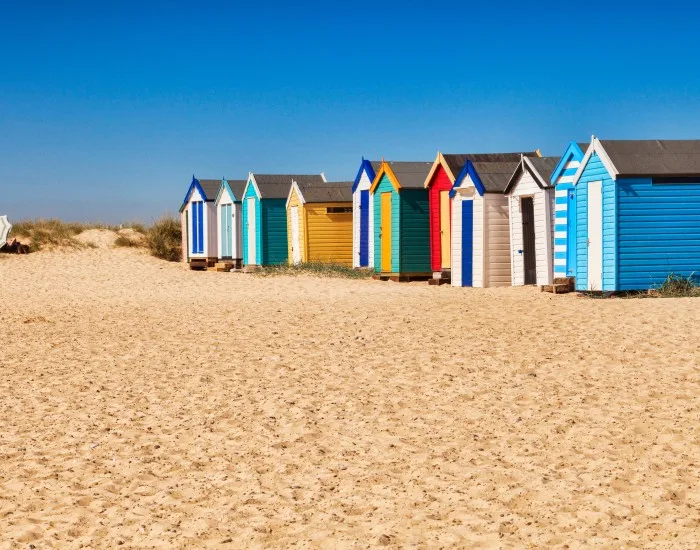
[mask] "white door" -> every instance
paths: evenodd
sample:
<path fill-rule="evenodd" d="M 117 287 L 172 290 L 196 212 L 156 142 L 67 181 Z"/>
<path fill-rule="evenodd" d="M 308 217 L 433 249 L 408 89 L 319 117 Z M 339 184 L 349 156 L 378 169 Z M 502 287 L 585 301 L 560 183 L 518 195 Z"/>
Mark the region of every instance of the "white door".
<path fill-rule="evenodd" d="M 248 265 L 254 265 L 257 263 L 256 256 L 257 258 L 256 241 L 256 218 L 255 214 L 256 210 L 255 198 L 247 198 L 247 213 L 248 259 Z"/>
<path fill-rule="evenodd" d="M 602 181 L 597 181 L 588 183 L 588 290 L 597 291 L 602 291 L 602 199 Z"/>
<path fill-rule="evenodd" d="M 292 206 L 291 209 L 291 223 L 292 245 L 292 260 L 294 264 L 299 264 L 301 261 L 300 246 L 299 229 L 298 206 Z"/>

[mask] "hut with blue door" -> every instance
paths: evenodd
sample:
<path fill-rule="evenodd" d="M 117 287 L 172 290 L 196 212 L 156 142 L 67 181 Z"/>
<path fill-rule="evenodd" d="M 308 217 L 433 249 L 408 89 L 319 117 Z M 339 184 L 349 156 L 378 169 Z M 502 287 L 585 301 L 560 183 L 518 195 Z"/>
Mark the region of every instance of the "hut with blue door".
<path fill-rule="evenodd" d="M 221 183 L 216 200 L 217 217 L 218 221 L 217 227 L 218 259 L 225 261 L 230 261 L 236 268 L 240 268 L 242 264 L 242 214 L 241 209 L 243 193 L 246 185 L 246 180 L 228 180 L 224 178 Z"/>
<path fill-rule="evenodd" d="M 352 186 L 353 206 L 353 246 L 352 255 L 353 261 L 352 265 L 356 268 L 366 268 L 374 266 L 374 243 L 373 234 L 374 220 L 372 215 L 373 197 L 370 193 L 370 188 L 380 166 L 380 161 L 371 161 L 363 158 L 357 175 Z"/>
<path fill-rule="evenodd" d="M 583 291 L 620 291 L 649 289 L 660 286 L 669 274 L 697 279 L 700 274 L 700 140 L 599 140 L 594 137 L 574 177 L 576 218 L 576 289 Z"/>
<path fill-rule="evenodd" d="M 429 211 L 428 190 L 423 186 L 432 166 L 432 162 L 382 162 L 369 191 L 373 198 L 374 236 L 374 267 L 376 272 L 388 277 L 425 277 L 430 275 Z"/>
<path fill-rule="evenodd" d="M 304 183 L 321 183 L 326 181 L 324 175 L 271 175 L 250 173 L 243 194 L 242 217 L 243 251 L 243 264 L 248 265 L 269 265 L 286 264 L 288 260 L 288 232 L 286 202 L 293 182 Z"/>
<path fill-rule="evenodd" d="M 217 216 L 215 203 L 221 183 L 221 179 L 198 179 L 193 175 L 192 180 L 184 200 L 179 210 L 181 217 L 181 223 L 183 230 L 183 250 L 187 252 L 182 257 L 192 266 L 205 267 L 214 265 L 218 256 L 217 247 Z"/>
<path fill-rule="evenodd" d="M 511 258 L 508 198 L 504 192 L 523 155 L 539 157 L 539 151 L 525 153 L 499 153 L 467 155 L 464 165 L 456 180 L 450 195 L 452 199 L 451 264 L 451 285 L 456 286 L 490 287 L 511 285 Z"/>
<path fill-rule="evenodd" d="M 569 244 L 574 242 L 576 231 L 576 224 L 575 209 L 573 208 L 575 188 L 572 183 L 589 144 L 571 142 L 550 176 L 550 183 L 555 186 L 555 223 L 553 269 L 554 278 L 575 277 L 575 246 Z"/>

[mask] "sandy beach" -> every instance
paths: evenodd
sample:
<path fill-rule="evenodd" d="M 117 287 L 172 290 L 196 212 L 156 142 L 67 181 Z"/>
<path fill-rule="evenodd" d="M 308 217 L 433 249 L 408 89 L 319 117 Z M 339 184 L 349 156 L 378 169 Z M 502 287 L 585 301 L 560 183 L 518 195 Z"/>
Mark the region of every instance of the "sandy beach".
<path fill-rule="evenodd" d="M 482 290 L 361 280 L 273 277 L 190 271 L 137 250 L 100 248 L 0 257 L 2 345 L 0 353 L 0 548 L 239 548 L 243 547 L 696 548 L 700 541 L 700 301 L 691 299 L 589 299 L 574 295 L 554 296 L 529 287 Z"/>

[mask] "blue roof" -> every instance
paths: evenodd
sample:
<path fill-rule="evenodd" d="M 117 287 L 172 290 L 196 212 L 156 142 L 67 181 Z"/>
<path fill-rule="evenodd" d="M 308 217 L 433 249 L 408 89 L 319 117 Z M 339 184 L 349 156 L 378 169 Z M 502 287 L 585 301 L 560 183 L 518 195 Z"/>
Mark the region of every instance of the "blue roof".
<path fill-rule="evenodd" d="M 374 169 L 373 162 L 363 158 L 359 170 L 353 184 L 352 188 L 352 192 L 355 192 L 360 181 L 362 176 L 363 171 L 367 173 L 370 182 L 373 182 L 376 176 L 375 167 Z M 379 164 L 379 162 L 375 160 L 374 164 Z"/>
<path fill-rule="evenodd" d="M 550 182 L 554 185 L 556 182 L 563 174 L 566 169 L 566 165 L 571 161 L 581 161 L 585 155 L 586 144 L 574 142 L 571 142 L 552 173 L 550 177 Z"/>

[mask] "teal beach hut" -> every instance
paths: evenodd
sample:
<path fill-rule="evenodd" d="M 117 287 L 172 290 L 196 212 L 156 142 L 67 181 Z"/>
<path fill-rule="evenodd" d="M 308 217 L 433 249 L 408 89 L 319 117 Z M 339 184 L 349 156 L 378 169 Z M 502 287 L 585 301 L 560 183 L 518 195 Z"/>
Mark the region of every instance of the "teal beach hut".
<path fill-rule="evenodd" d="M 374 270 L 384 276 L 401 277 L 422 277 L 431 275 L 430 246 L 429 207 L 428 190 L 423 186 L 434 162 L 382 162 L 370 189 L 373 204 Z"/>
<path fill-rule="evenodd" d="M 271 175 L 250 173 L 243 194 L 242 217 L 243 264 L 248 265 L 267 265 L 286 264 L 288 260 L 288 245 L 286 201 L 293 182 L 301 184 L 310 183 L 324 183 L 326 178 L 322 175 Z"/>

